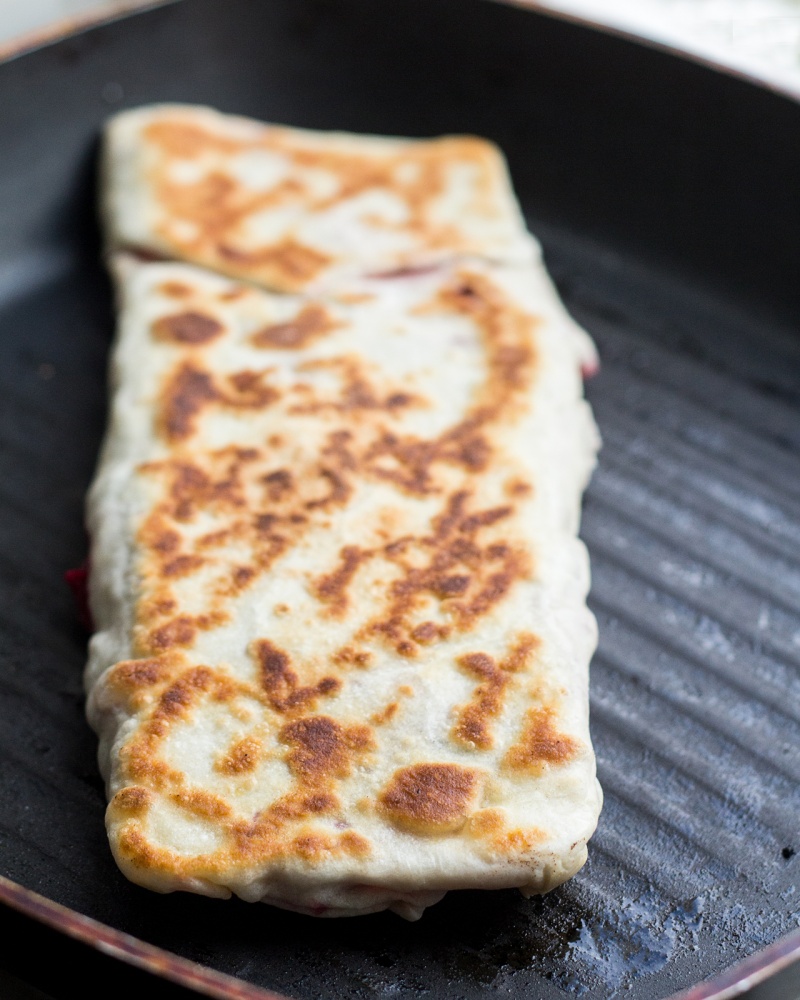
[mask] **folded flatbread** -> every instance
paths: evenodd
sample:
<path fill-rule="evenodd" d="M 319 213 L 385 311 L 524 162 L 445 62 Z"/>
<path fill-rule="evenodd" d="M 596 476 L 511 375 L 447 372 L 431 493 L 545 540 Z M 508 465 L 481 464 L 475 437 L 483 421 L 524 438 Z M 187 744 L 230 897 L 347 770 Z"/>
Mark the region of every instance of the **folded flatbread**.
<path fill-rule="evenodd" d="M 119 114 L 107 129 L 103 157 L 103 205 L 110 245 L 186 260 L 281 291 L 329 287 L 348 275 L 422 266 L 461 254 L 513 261 L 530 259 L 534 247 L 514 198 L 502 155 L 491 142 L 471 136 L 454 136 L 425 141 L 302 130 L 269 125 L 195 106 L 158 105 Z"/>
<path fill-rule="evenodd" d="M 190 265 L 112 254 L 121 321 L 113 355 L 111 419 L 87 509 L 92 543 L 91 605 L 96 625 L 86 676 L 89 718 L 100 737 L 100 762 L 109 787 L 108 830 L 114 856 L 129 879 L 158 891 L 188 890 L 214 896 L 237 895 L 320 916 L 362 914 L 389 908 L 412 920 L 450 889 L 518 887 L 526 893 L 545 892 L 580 868 L 602 804 L 588 728 L 588 663 L 596 642 L 596 624 L 585 604 L 589 578 L 586 550 L 577 537 L 581 494 L 594 463 L 598 437 L 580 382 L 589 340 L 569 320 L 536 256 L 501 263 L 461 252 L 388 274 L 346 263 L 350 274 L 316 293 L 278 294 Z"/>

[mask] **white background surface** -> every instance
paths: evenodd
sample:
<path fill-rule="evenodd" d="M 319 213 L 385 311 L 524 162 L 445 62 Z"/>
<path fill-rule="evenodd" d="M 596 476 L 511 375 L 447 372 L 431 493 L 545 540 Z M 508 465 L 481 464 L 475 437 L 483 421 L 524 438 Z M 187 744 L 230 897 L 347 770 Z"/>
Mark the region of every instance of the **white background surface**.
<path fill-rule="evenodd" d="M 42 27 L 54 21 L 78 15 L 102 6 L 95 0 L 0 0 L 0 41 L 5 42 Z"/>
<path fill-rule="evenodd" d="M 800 94 L 800 0 L 541 0 L 541 6 L 597 20 L 718 61 L 756 75 Z"/>
<path fill-rule="evenodd" d="M 800 93 L 800 0 L 538 0 L 540 6 L 594 19 L 728 64 Z M 109 9 L 130 6 L 129 0 L 0 0 L 0 44 L 41 28 L 55 21 L 80 15 L 102 7 Z M 379 2 L 404 2 L 400 0 L 375 0 Z"/>

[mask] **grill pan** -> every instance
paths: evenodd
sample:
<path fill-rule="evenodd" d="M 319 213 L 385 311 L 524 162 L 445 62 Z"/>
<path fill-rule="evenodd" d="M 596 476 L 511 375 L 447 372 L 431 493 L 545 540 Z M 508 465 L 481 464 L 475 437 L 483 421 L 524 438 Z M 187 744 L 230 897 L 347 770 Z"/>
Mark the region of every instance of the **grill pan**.
<path fill-rule="evenodd" d="M 687 988 L 692 1000 L 733 997 L 800 954 L 800 786 L 800 103 L 751 82 L 576 23 L 485 0 L 179 0 L 74 34 L 0 64 L 0 860 L 3 940 L 21 933 L 57 957 L 36 969 L 8 954 L 4 966 L 58 996 L 69 937 L 55 935 L 38 920 L 167 978 L 142 986 L 128 966 L 83 948 L 83 973 L 150 989 L 153 996 L 185 996 L 190 986 L 216 996 L 256 996 L 258 986 L 298 998 L 476 998 L 504 994 L 536 1000 L 561 998 L 659 1000 Z M 576 878 L 543 898 L 526 901 L 515 892 L 453 893 L 412 926 L 386 914 L 340 921 L 318 921 L 260 906 L 181 895 L 157 896 L 125 882 L 110 857 L 103 827 L 104 798 L 80 689 L 86 642 L 60 577 L 83 558 L 82 504 L 105 418 L 104 364 L 114 321 L 93 209 L 98 128 L 113 110 L 157 100 L 185 100 L 293 125 L 415 135 L 468 131 L 493 137 L 507 151 L 518 193 L 566 303 L 597 340 L 604 367 L 587 389 L 606 443 L 587 497 L 582 534 L 590 548 L 600 643 L 592 668 L 592 728 L 607 802 L 585 867 Z M 796 1000 L 799 982 L 787 973 L 751 996 Z"/>

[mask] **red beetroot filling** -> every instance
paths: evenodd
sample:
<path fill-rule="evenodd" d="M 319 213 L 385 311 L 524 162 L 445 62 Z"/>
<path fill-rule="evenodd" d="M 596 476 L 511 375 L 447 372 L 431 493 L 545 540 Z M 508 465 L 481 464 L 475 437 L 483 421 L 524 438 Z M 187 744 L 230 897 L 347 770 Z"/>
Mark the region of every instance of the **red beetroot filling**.
<path fill-rule="evenodd" d="M 72 593 L 75 604 L 78 619 L 87 630 L 93 631 L 94 627 L 88 599 L 88 584 L 90 568 L 88 558 L 79 567 L 67 570 L 64 575 L 64 579 Z"/>

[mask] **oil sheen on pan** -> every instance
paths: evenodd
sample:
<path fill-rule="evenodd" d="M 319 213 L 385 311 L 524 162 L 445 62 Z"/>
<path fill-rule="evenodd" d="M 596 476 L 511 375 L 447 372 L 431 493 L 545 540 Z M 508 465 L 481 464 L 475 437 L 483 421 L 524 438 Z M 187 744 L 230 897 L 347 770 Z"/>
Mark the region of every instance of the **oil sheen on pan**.
<path fill-rule="evenodd" d="M 543 268 L 537 244 L 524 229 L 499 152 L 471 136 L 414 141 L 290 130 L 222 116 L 205 109 L 163 106 L 126 113 L 111 123 L 105 147 L 103 200 L 110 265 L 118 287 L 119 329 L 112 360 L 112 413 L 87 511 L 92 541 L 90 599 L 96 628 L 86 675 L 89 719 L 97 731 L 110 802 L 106 818 L 112 850 L 125 875 L 145 887 L 256 899 L 318 916 L 362 914 L 389 908 L 413 920 L 451 888 L 517 888 L 545 893 L 583 865 L 602 801 L 588 729 L 588 667 L 597 628 L 585 604 L 590 568 L 578 531 L 581 495 L 594 464 L 599 437 L 582 392 L 582 372 L 596 364 L 592 344 L 564 311 Z"/>

